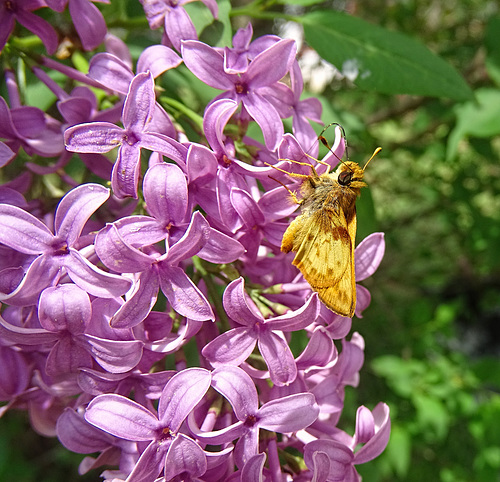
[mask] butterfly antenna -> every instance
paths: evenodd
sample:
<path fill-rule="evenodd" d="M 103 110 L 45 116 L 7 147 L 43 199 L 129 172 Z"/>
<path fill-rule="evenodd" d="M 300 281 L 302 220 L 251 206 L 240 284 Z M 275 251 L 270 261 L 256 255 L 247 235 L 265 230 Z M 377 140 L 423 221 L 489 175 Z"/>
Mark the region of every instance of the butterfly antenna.
<path fill-rule="evenodd" d="M 367 166 L 370 162 L 382 149 L 381 147 L 377 147 L 372 155 L 365 164 L 364 168 L 363 166 L 363 171 L 365 170 Z"/>
<path fill-rule="evenodd" d="M 325 127 L 320 134 L 318 138 L 325 147 L 338 159 L 340 163 L 341 163 L 345 162 L 335 154 L 337 153 L 333 152 L 333 151 L 325 137 L 323 135 L 324 133 L 329 127 L 334 126 L 339 127 L 341 131 L 344 142 L 346 156 L 347 160 L 349 160 L 347 140 L 345 131 L 342 125 L 338 123 L 334 122 L 332 122 Z"/>

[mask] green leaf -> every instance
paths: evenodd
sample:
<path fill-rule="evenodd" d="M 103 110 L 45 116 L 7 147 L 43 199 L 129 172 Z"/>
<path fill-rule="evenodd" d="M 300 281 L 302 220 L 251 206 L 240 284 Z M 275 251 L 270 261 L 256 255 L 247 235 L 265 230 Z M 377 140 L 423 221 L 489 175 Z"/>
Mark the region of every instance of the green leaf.
<path fill-rule="evenodd" d="M 462 77 L 448 64 L 417 41 L 400 33 L 393 32 L 340 12 L 319 10 L 304 15 L 296 20 L 303 23 L 306 41 L 326 60 L 334 65 L 356 84 L 359 88 L 390 94 L 406 94 L 449 98 L 461 101 L 472 99 L 473 93 Z"/>
<path fill-rule="evenodd" d="M 296 5 L 305 7 L 321 3 L 323 3 L 323 0 L 278 0 L 277 4 L 278 3 L 285 5 Z"/>
<path fill-rule="evenodd" d="M 485 89 L 478 89 L 475 93 L 475 101 L 468 102 L 457 107 L 455 112 L 457 118 L 457 122 L 455 127 L 448 138 L 447 153 L 447 159 L 450 160 L 455 157 L 460 141 L 468 136 L 483 138 L 491 137 L 500 133 L 500 117 L 498 113 L 500 112 L 500 89 L 483 88 Z"/>
<path fill-rule="evenodd" d="M 221 0 L 217 2 L 218 6 L 218 17 L 215 21 L 212 17 L 212 21 L 209 25 L 205 26 L 200 36 L 200 40 L 212 46 L 224 47 L 232 45 L 232 28 L 229 16 L 231 9 L 231 5 L 229 0 Z M 188 5 L 195 5 L 196 3 Z"/>
<path fill-rule="evenodd" d="M 426 395 L 422 393 L 414 393 L 412 398 L 417 414 L 416 418 L 419 426 L 423 429 L 427 431 L 427 436 L 430 440 L 435 439 L 442 440 L 446 435 L 448 431 L 451 417 L 445 405 L 439 400 Z"/>
<path fill-rule="evenodd" d="M 492 79 L 498 85 L 500 85 L 500 17 L 493 17 L 488 22 L 485 34 L 484 44 L 485 44 L 487 55 L 485 62 L 486 67 L 489 74 Z"/>
<path fill-rule="evenodd" d="M 386 451 L 385 457 L 389 460 L 389 462 L 394 469 L 394 471 L 400 478 L 405 479 L 408 473 L 410 467 L 412 443 L 410 433 L 401 425 L 397 425 L 391 428 L 391 432 L 390 441 Z"/>

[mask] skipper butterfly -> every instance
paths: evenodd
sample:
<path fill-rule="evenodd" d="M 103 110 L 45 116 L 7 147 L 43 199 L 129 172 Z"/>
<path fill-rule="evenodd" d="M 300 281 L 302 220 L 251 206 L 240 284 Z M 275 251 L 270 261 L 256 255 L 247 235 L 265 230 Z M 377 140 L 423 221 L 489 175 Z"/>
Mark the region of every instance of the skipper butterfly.
<path fill-rule="evenodd" d="M 357 224 L 355 203 L 361 188 L 367 186 L 363 180 L 365 167 L 382 148 L 377 148 L 363 168 L 353 161 L 341 161 L 334 173 L 327 172 L 319 175 L 313 166 L 306 163 L 291 161 L 311 168 L 311 175 L 288 173 L 289 175 L 303 179 L 300 190 L 300 200 L 294 192 L 289 191 L 294 201 L 301 206 L 301 214 L 291 222 L 283 237 L 280 251 L 287 253 L 291 251 L 296 252 L 293 264 L 297 266 L 312 289 L 318 293 L 319 297 L 328 308 L 341 316 L 353 317 L 356 305 L 356 294 L 354 257 L 355 239 Z M 333 125 L 339 126 L 345 139 L 345 134 L 342 127 L 337 124 L 331 124 L 322 131 Z M 321 134 L 319 138 L 327 147 L 329 145 Z"/>

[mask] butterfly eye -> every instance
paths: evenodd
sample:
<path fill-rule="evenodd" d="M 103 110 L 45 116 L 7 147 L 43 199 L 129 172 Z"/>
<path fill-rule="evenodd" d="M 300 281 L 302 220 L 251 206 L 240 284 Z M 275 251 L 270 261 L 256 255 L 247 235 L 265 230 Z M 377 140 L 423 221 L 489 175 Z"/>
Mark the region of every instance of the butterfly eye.
<path fill-rule="evenodd" d="M 351 171 L 342 171 L 338 176 L 338 181 L 340 185 L 345 186 L 349 185 L 351 183 L 353 174 Z"/>

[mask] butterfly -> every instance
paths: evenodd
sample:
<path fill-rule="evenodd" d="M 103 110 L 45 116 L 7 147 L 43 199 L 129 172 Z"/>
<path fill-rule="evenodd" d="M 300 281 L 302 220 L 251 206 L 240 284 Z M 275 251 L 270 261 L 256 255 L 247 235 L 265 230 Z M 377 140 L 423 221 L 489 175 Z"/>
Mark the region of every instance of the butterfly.
<path fill-rule="evenodd" d="M 302 178 L 300 198 L 293 192 L 289 190 L 293 199 L 301 208 L 301 214 L 293 220 L 283 235 L 281 251 L 287 253 L 291 251 L 296 253 L 292 263 L 299 268 L 305 279 L 327 307 L 341 316 L 353 317 L 356 305 L 356 294 L 354 252 L 357 224 L 355 203 L 362 187 L 367 186 L 363 180 L 365 168 L 381 148 L 377 148 L 363 168 L 353 161 L 341 161 L 334 173 L 326 172 L 320 175 L 311 164 L 296 162 L 310 167 L 311 175 L 288 173 L 292 176 Z M 321 134 L 320 140 L 327 145 L 326 141 Z"/>

